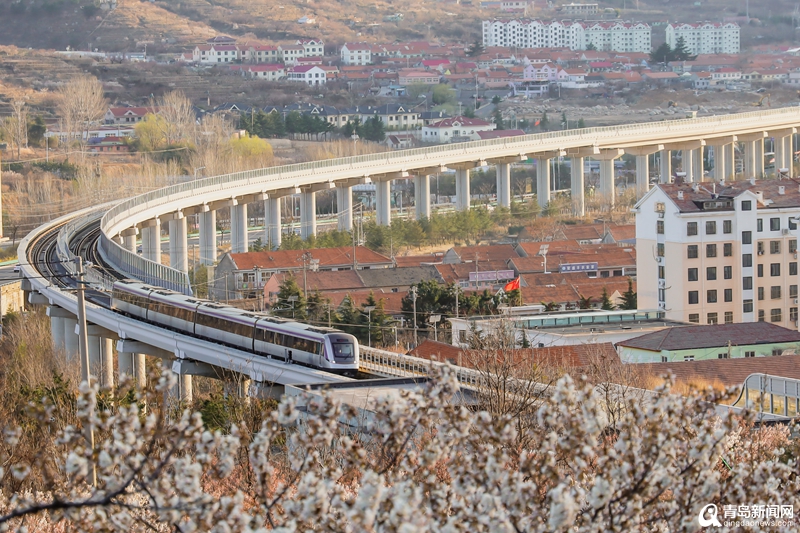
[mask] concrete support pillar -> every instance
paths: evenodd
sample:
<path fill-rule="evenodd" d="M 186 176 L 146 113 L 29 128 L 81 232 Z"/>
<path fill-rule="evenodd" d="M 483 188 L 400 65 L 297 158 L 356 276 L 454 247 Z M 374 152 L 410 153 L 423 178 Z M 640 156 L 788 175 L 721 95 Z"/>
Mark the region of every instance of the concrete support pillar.
<path fill-rule="evenodd" d="M 775 158 L 775 169 L 776 175 L 781 168 L 786 168 L 786 154 L 785 156 L 786 149 L 785 136 L 776 136 L 774 138 L 774 142 L 775 150 L 774 148 Z"/>
<path fill-rule="evenodd" d="M 246 203 L 230 207 L 231 217 L 231 249 L 232 253 L 246 253 L 248 250 L 248 209 Z"/>
<path fill-rule="evenodd" d="M 755 177 L 755 159 L 756 149 L 755 147 L 756 141 L 744 141 L 743 146 L 744 150 L 743 167 L 744 179 Z"/>
<path fill-rule="evenodd" d="M 759 140 L 755 141 L 754 170 L 754 176 L 759 179 L 763 178 L 765 173 L 764 148 L 764 139 Z"/>
<path fill-rule="evenodd" d="M 135 233 L 123 236 L 123 247 L 132 253 L 137 254 L 137 238 Z"/>
<path fill-rule="evenodd" d="M 730 143 L 725 146 L 725 153 L 724 151 L 725 160 L 726 180 L 733 181 L 736 175 L 735 154 L 735 145 L 732 143 Z"/>
<path fill-rule="evenodd" d="M 276 249 L 280 246 L 282 237 L 281 224 L 280 198 L 269 197 L 265 202 L 265 220 L 266 242 L 272 249 Z"/>
<path fill-rule="evenodd" d="M 217 259 L 217 240 L 216 217 L 216 211 L 210 210 L 211 211 L 199 213 L 199 244 L 200 264 L 205 265 L 213 265 Z"/>
<path fill-rule="evenodd" d="M 94 383 L 100 381 L 100 377 L 102 373 L 102 354 L 101 337 L 89 335 L 87 338 L 89 365 L 89 373 Z"/>
<path fill-rule="evenodd" d="M 376 221 L 378 225 L 390 226 L 391 222 L 391 180 L 381 180 L 375 181 L 376 199 Z"/>
<path fill-rule="evenodd" d="M 497 196 L 497 205 L 506 208 L 510 208 L 511 202 L 511 186 L 510 182 L 511 170 L 511 165 L 507 163 L 496 164 Z"/>
<path fill-rule="evenodd" d="M 695 182 L 694 173 L 694 149 L 683 149 L 682 152 L 682 166 L 685 173 L 685 182 L 690 183 Z"/>
<path fill-rule="evenodd" d="M 550 158 L 537 158 L 537 199 L 539 207 L 543 209 L 546 207 L 550 200 L 550 185 L 551 181 L 550 172 Z"/>
<path fill-rule="evenodd" d="M 127 376 L 133 379 L 135 386 L 140 389 L 144 389 L 147 383 L 146 362 L 145 354 L 123 352 L 119 352 L 118 357 L 119 379 L 121 380 L 123 376 Z"/>
<path fill-rule="evenodd" d="M 157 263 L 161 264 L 161 225 L 160 220 L 156 219 L 155 225 L 142 228 L 142 250 L 144 258 Z"/>
<path fill-rule="evenodd" d="M 101 369 L 99 373 L 100 383 L 101 387 L 113 388 L 114 382 L 113 347 L 113 341 L 111 338 L 99 337 L 100 346 Z"/>
<path fill-rule="evenodd" d="M 636 155 L 636 190 L 637 198 L 640 198 L 649 191 L 649 155 Z"/>
<path fill-rule="evenodd" d="M 571 196 L 574 216 L 581 217 L 585 216 L 585 197 L 584 174 L 584 157 L 572 157 L 570 160 L 571 186 Z"/>
<path fill-rule="evenodd" d="M 471 194 L 470 191 L 470 173 L 469 169 L 456 169 L 456 209 L 462 211 L 470 209 Z"/>
<path fill-rule="evenodd" d="M 187 221 L 185 217 L 169 221 L 169 230 L 170 266 L 183 272 L 188 272 L 188 255 L 187 232 Z"/>
<path fill-rule="evenodd" d="M 425 174 L 414 176 L 415 198 L 415 215 L 417 220 L 425 219 L 431 217 L 430 180 L 430 176 Z"/>
<path fill-rule="evenodd" d="M 615 204 L 615 198 L 614 167 L 614 159 L 605 159 L 600 161 L 600 193 L 605 201 L 612 209 Z"/>
<path fill-rule="evenodd" d="M 64 317 L 51 315 L 50 317 L 52 342 L 55 350 L 62 351 L 66 349 Z"/>
<path fill-rule="evenodd" d="M 704 158 L 704 153 L 705 147 L 701 146 L 698 148 L 693 150 L 693 157 L 692 161 L 693 173 L 696 181 L 700 182 L 704 181 L 705 177 Z"/>
<path fill-rule="evenodd" d="M 77 333 L 76 335 L 77 318 L 63 318 L 64 334 L 64 342 L 67 361 L 78 360 L 79 352 L 79 341 Z"/>
<path fill-rule="evenodd" d="M 315 192 L 307 191 L 309 192 L 301 192 L 300 197 L 300 215 L 301 223 L 300 234 L 302 239 L 307 239 L 311 236 L 316 234 L 316 199 Z"/>
<path fill-rule="evenodd" d="M 672 177 L 671 150 L 665 149 L 660 151 L 660 159 L 659 182 L 662 183 L 670 183 Z"/>
<path fill-rule="evenodd" d="M 193 395 L 192 376 L 188 374 L 181 374 L 176 376 L 177 377 L 177 381 L 171 392 L 170 396 L 181 403 L 188 403 L 192 401 Z M 172 366 L 173 360 L 169 358 L 163 358 L 163 367 L 172 371 Z"/>
<path fill-rule="evenodd" d="M 724 145 L 715 145 L 713 148 L 713 160 L 714 164 L 713 169 L 713 176 L 716 181 L 720 181 L 724 180 L 726 176 L 725 160 L 724 151 L 725 153 Z"/>
<path fill-rule="evenodd" d="M 784 164 L 782 168 L 786 168 L 790 170 L 789 175 L 792 176 L 793 156 L 793 133 L 784 137 Z"/>
<path fill-rule="evenodd" d="M 338 231 L 352 231 L 353 227 L 353 212 L 352 208 L 353 204 L 352 199 L 352 186 L 337 186 L 336 190 L 338 222 Z"/>

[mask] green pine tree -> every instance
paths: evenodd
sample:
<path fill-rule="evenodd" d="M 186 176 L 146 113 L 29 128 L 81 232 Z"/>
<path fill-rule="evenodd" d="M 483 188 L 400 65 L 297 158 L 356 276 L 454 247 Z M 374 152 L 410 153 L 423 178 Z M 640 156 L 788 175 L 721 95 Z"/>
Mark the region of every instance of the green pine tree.
<path fill-rule="evenodd" d="M 272 310 L 274 315 L 288 318 L 292 318 L 299 321 L 303 321 L 307 319 L 307 303 L 302 291 L 293 275 L 288 275 L 280 285 L 277 297 L 277 301 Z"/>
<path fill-rule="evenodd" d="M 623 301 L 621 307 L 622 309 L 629 310 L 634 310 L 638 308 L 637 299 L 637 293 L 633 289 L 632 279 L 629 276 L 628 283 L 628 289 L 623 293 L 622 297 Z"/>
<path fill-rule="evenodd" d="M 542 131 L 548 131 L 550 126 L 549 121 L 546 110 L 542 115 L 539 125 Z"/>
<path fill-rule="evenodd" d="M 607 289 L 604 285 L 601 297 L 601 309 L 606 310 L 613 310 L 616 308 L 610 299 Z"/>

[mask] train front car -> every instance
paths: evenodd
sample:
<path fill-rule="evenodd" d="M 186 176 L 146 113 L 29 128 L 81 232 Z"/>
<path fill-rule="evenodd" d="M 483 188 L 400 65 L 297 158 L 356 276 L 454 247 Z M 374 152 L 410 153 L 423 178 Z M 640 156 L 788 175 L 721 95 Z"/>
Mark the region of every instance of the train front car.
<path fill-rule="evenodd" d="M 321 367 L 333 372 L 349 375 L 354 375 L 358 372 L 359 366 L 359 347 L 357 339 L 352 335 L 337 331 L 325 334 L 325 352 Z"/>

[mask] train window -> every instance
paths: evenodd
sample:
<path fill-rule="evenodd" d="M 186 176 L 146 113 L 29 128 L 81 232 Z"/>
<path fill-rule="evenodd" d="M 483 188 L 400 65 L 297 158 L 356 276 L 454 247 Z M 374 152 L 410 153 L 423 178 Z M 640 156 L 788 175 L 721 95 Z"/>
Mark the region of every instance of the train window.
<path fill-rule="evenodd" d="M 336 360 L 343 360 L 350 359 L 354 357 L 354 348 L 352 343 L 332 343 L 333 350 L 334 356 Z"/>
<path fill-rule="evenodd" d="M 262 329 L 258 329 L 256 336 L 256 339 L 263 342 L 271 343 L 275 343 L 275 334 L 274 332 Z"/>

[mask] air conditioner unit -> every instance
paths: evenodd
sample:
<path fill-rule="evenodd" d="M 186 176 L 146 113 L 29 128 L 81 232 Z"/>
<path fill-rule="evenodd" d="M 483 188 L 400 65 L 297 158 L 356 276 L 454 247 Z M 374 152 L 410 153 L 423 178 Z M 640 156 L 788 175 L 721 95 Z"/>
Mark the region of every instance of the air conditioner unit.
<path fill-rule="evenodd" d="M 796 260 L 798 258 L 798 254 L 796 251 L 793 255 Z"/>
<path fill-rule="evenodd" d="M 758 250 L 757 255 L 762 256 L 760 255 L 764 255 L 764 251 L 762 250 L 763 251 L 759 251 Z"/>
<path fill-rule="evenodd" d="M 794 304 L 796 305 L 798 304 L 798 300 L 796 297 L 794 300 Z"/>
<path fill-rule="evenodd" d="M 790 230 L 788 229 L 783 229 L 782 231 L 782 235 L 788 235 L 790 234 Z"/>

